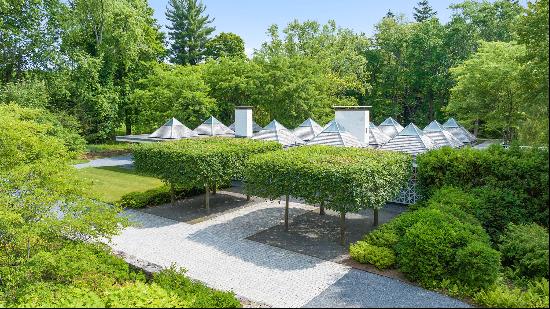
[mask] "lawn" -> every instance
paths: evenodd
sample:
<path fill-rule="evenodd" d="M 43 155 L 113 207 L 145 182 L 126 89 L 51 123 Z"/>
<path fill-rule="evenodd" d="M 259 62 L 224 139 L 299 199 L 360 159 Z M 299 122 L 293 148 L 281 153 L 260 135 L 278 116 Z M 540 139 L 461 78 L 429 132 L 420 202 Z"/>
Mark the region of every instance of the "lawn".
<path fill-rule="evenodd" d="M 79 170 L 78 173 L 84 178 L 92 182 L 91 190 L 101 201 L 108 202 L 116 202 L 124 195 L 131 192 L 140 192 L 162 186 L 163 183 L 159 179 L 155 178 L 138 175 L 134 170 L 118 167 L 101 167 L 97 168 L 87 168 Z"/>

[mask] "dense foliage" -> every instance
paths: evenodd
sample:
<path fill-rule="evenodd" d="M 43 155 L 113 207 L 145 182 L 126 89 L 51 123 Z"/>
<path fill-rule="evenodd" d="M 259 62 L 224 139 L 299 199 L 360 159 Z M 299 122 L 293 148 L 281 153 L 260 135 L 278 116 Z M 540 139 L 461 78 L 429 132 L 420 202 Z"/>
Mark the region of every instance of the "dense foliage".
<path fill-rule="evenodd" d="M 159 178 L 171 185 L 188 189 L 195 188 L 202 188 L 206 185 L 210 188 L 226 184 L 232 180 L 242 179 L 245 167 L 245 162 L 251 155 L 276 150 L 282 148 L 278 142 L 270 142 L 247 139 L 212 137 L 213 138 L 189 139 L 163 143 L 141 144 L 133 149 L 135 167 L 137 171 Z"/>
<path fill-rule="evenodd" d="M 535 222 L 544 226 L 548 226 L 548 196 L 549 192 L 548 167 L 548 150 L 535 148 L 531 149 L 514 146 L 508 149 L 497 146 L 493 146 L 485 150 L 478 150 L 470 148 L 458 149 L 443 148 L 420 155 L 417 159 L 419 188 L 427 199 L 433 196 L 437 199 L 452 193 L 460 199 L 453 198 L 453 203 L 460 202 L 464 210 L 476 216 L 495 240 L 504 230 L 509 223 L 526 223 Z M 451 186 L 459 189 L 448 189 L 438 194 L 433 193 L 445 186 Z"/>
<path fill-rule="evenodd" d="M 170 203 L 172 199 L 172 193 L 169 186 L 163 186 L 158 188 L 152 189 L 142 192 L 132 192 L 125 195 L 118 201 L 118 205 L 125 208 L 142 208 L 150 206 L 155 206 Z M 205 191 L 197 188 L 189 189 L 180 189 L 176 188 L 174 191 L 174 198 L 178 200 L 186 197 L 195 196 Z"/>
<path fill-rule="evenodd" d="M 410 170 L 411 158 L 406 154 L 351 148 L 324 146 L 304 146 L 291 149 L 267 153 L 252 157 L 247 161 L 245 171 L 245 191 L 249 194 L 274 199 L 286 195 L 303 199 L 310 204 L 318 204 L 323 203 L 328 208 L 341 213 L 354 212 L 367 208 L 373 208 L 377 209 L 383 207 L 387 201 L 395 197 L 406 181 Z"/>

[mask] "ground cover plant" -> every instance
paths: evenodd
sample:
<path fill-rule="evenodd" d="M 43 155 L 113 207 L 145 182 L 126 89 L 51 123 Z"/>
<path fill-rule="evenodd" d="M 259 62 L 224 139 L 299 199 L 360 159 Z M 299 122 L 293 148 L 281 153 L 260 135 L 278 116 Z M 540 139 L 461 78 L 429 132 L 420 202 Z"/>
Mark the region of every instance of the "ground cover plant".
<path fill-rule="evenodd" d="M 286 196 L 285 219 L 285 226 L 288 230 L 288 203 L 289 197 L 304 199 L 309 204 L 322 206 L 340 213 L 341 219 L 341 241 L 344 242 L 344 229 L 345 213 L 350 212 L 356 212 L 362 209 L 371 208 L 376 210 L 384 206 L 387 201 L 395 197 L 408 178 L 411 164 L 411 157 L 405 154 L 392 152 L 385 152 L 366 149 L 345 148 L 326 146 L 304 146 L 291 149 L 272 152 L 254 156 L 248 160 L 244 172 L 245 190 L 247 194 L 273 199 Z M 377 211 L 375 211 L 375 224 L 377 224 Z"/>
<path fill-rule="evenodd" d="M 163 184 L 161 180 L 157 178 L 140 175 L 132 169 L 121 167 L 91 167 L 78 170 L 77 174 L 85 181 L 89 183 L 90 190 L 97 196 L 100 201 L 111 203 L 118 201 L 127 194 L 135 192 L 142 192 L 158 188 L 160 188 Z"/>
<path fill-rule="evenodd" d="M 173 142 L 144 144 L 139 145 L 133 148 L 134 164 L 137 171 L 144 174 L 159 178 L 171 187 L 173 193 L 175 188 L 192 189 L 204 188 L 206 193 L 205 200 L 205 209 L 209 209 L 209 192 L 234 180 L 242 180 L 246 161 L 252 155 L 281 149 L 281 145 L 276 142 L 261 141 L 248 139 L 213 137 L 211 138 L 185 139 Z"/>

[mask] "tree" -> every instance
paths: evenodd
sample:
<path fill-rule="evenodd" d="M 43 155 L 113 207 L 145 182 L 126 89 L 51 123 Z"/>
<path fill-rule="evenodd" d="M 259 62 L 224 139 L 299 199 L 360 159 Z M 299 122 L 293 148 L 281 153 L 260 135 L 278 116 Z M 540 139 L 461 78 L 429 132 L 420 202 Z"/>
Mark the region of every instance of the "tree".
<path fill-rule="evenodd" d="M 210 35 L 216 28 L 209 25 L 215 20 L 210 18 L 208 14 L 204 14 L 206 7 L 200 0 L 169 0 L 169 6 L 167 9 L 166 16 L 171 23 L 168 27 L 171 41 L 171 62 L 177 64 L 189 64 L 193 65 L 197 64 L 204 59 L 206 51 L 206 46 Z"/>
<path fill-rule="evenodd" d="M 222 32 L 206 43 L 206 56 L 211 57 L 215 59 L 222 57 L 235 57 L 244 58 L 246 57 L 245 52 L 244 42 L 242 38 L 234 33 L 230 33 Z"/>
<path fill-rule="evenodd" d="M 138 83 L 138 87 L 131 95 L 132 108 L 140 112 L 135 115 L 135 123 L 138 131 L 147 133 L 151 132 L 171 117 L 175 117 L 183 123 L 192 129 L 197 126 L 205 119 L 216 111 L 215 100 L 208 96 L 209 89 L 202 79 L 202 68 L 199 66 L 184 66 L 164 64 L 157 64 L 152 68 L 152 72 Z"/>
<path fill-rule="evenodd" d="M 509 142 L 517 138 L 518 131 L 522 131 L 525 120 L 524 107 L 531 102 L 525 102 L 521 91 L 523 82 L 521 74 L 524 66 L 520 61 L 525 55 L 526 51 L 524 46 L 513 43 L 497 42 L 483 42 L 477 52 L 469 59 L 460 65 L 450 70 L 456 81 L 456 86 L 451 90 L 452 96 L 447 109 L 448 113 L 456 114 L 459 119 L 469 124 L 479 121 L 482 125 L 482 129 L 500 132 L 505 142 Z"/>
<path fill-rule="evenodd" d="M 416 7 L 414 7 L 414 11 L 413 15 L 416 22 L 422 22 L 430 19 L 436 16 L 437 12 L 433 10 L 431 6 L 429 4 L 428 0 L 422 0 L 418 2 Z"/>
<path fill-rule="evenodd" d="M 517 25 L 518 43 L 525 44 L 526 48 L 526 57 L 521 61 L 525 63 L 525 68 L 523 76 L 524 82 L 523 92 L 525 95 L 525 101 L 533 103 L 526 106 L 527 116 L 528 120 L 525 124 L 525 129 L 524 134 L 520 138 L 524 141 L 531 141 L 537 143 L 548 143 L 548 119 L 549 113 L 548 109 L 549 91 L 549 28 L 548 11 L 549 7 L 548 0 L 539 0 L 534 2 L 529 2 L 526 14 L 521 16 Z"/>

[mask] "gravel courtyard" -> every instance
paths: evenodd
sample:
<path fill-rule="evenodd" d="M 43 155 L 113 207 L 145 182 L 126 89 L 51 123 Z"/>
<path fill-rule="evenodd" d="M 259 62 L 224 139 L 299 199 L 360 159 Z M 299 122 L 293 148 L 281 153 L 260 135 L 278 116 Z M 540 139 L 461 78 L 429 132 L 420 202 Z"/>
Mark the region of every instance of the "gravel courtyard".
<path fill-rule="evenodd" d="M 113 239 L 111 245 L 114 250 L 144 261 L 166 267 L 174 263 L 179 267 L 184 267 L 191 278 L 199 280 L 214 288 L 233 291 L 239 296 L 255 302 L 275 307 L 301 307 L 305 306 L 336 307 L 463 307 L 468 305 L 451 298 L 392 279 L 359 270 L 340 264 L 247 239 L 260 232 L 281 224 L 284 204 L 277 201 L 267 201 L 254 199 L 243 207 L 229 210 L 206 220 L 193 224 L 177 221 L 141 211 L 127 210 L 126 213 L 136 225 L 126 229 L 118 236 Z M 313 210 L 313 207 L 298 203 L 291 203 L 290 220 Z"/>

